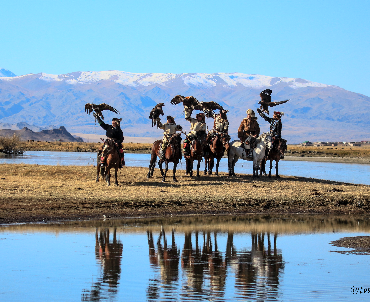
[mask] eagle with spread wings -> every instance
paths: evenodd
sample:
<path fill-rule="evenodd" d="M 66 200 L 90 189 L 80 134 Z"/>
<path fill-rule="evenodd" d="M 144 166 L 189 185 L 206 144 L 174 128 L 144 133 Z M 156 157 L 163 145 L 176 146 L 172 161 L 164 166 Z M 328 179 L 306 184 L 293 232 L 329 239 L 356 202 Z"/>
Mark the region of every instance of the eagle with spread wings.
<path fill-rule="evenodd" d="M 264 112 L 268 114 L 269 114 L 269 107 L 273 107 L 287 102 L 290 100 L 286 100 L 277 102 L 272 102 L 271 100 L 271 96 L 272 90 L 270 89 L 265 89 L 260 93 L 261 101 L 257 104 L 260 104 L 260 109 Z"/>
<path fill-rule="evenodd" d="M 213 116 L 213 110 L 219 109 L 220 111 L 223 110 L 223 107 L 217 103 L 212 101 L 210 102 L 202 102 L 198 101 L 195 97 L 191 96 L 185 97 L 180 95 L 176 95 L 170 102 L 172 104 L 176 105 L 182 102 L 184 106 L 192 110 L 198 110 L 203 111 L 207 115 L 205 116 L 209 117 Z"/>
<path fill-rule="evenodd" d="M 104 119 L 104 115 L 103 117 L 102 111 L 107 110 L 114 112 L 114 113 L 119 114 L 119 111 L 113 107 L 104 103 L 100 104 L 96 104 L 88 103 L 85 106 L 85 112 L 89 114 L 92 112 L 95 112 L 103 121 Z"/>

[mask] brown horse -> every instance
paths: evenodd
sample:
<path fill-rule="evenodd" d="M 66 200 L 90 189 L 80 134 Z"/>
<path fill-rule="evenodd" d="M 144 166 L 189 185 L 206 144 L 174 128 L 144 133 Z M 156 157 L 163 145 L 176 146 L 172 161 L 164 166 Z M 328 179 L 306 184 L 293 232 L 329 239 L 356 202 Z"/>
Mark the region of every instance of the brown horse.
<path fill-rule="evenodd" d="M 108 186 L 110 185 L 110 178 L 111 176 L 110 171 L 113 167 L 115 170 L 115 185 L 118 186 L 117 174 L 118 172 L 120 161 L 119 153 L 118 149 L 115 144 L 114 140 L 110 138 L 109 138 L 104 141 L 104 144 L 102 149 L 99 153 L 98 151 L 97 160 L 97 175 L 96 182 L 100 181 L 99 180 L 99 171 L 101 174 L 103 178 L 104 176 Z M 102 165 L 101 160 L 102 156 L 106 158 L 106 165 Z"/>
<path fill-rule="evenodd" d="M 267 155 L 261 163 L 261 169 L 260 174 L 264 173 L 266 175 L 265 167 L 267 159 L 268 160 L 270 160 L 270 164 L 269 175 L 267 176 L 271 177 L 272 163 L 274 160 L 276 163 L 276 167 L 275 165 L 276 171 L 276 178 L 280 177 L 278 173 L 278 164 L 280 159 L 284 159 L 284 154 L 287 149 L 286 141 L 287 140 L 279 138 L 281 139 L 278 139 L 273 143 L 273 147 L 269 151 Z"/>
<path fill-rule="evenodd" d="M 206 145 L 204 157 L 205 159 L 205 168 L 204 173 L 206 176 L 207 172 L 207 166 L 208 168 L 208 174 L 212 176 L 212 172 L 214 165 L 214 161 L 215 157 L 217 159 L 216 166 L 216 170 L 215 175 L 218 175 L 218 170 L 220 161 L 224 154 L 225 150 L 227 151 L 229 147 L 229 143 L 230 137 L 226 134 L 222 133 L 218 133 L 214 135 L 213 136 L 210 143 Z"/>
<path fill-rule="evenodd" d="M 158 163 L 163 178 L 162 180 L 164 183 L 168 169 L 168 163 L 173 161 L 173 181 L 177 182 L 176 175 L 176 171 L 177 165 L 182 158 L 181 149 L 181 133 L 177 133 L 170 138 L 169 143 L 165 151 L 165 160 L 160 159 Z M 162 140 L 158 140 L 153 143 L 151 153 L 151 159 L 149 167 L 149 171 L 147 175 L 148 178 L 152 177 L 154 172 L 157 156 L 159 157 L 159 154 L 161 146 Z M 165 171 L 163 171 L 162 166 L 163 162 L 165 162 Z"/>
<path fill-rule="evenodd" d="M 204 155 L 204 151 L 205 145 L 204 140 L 197 138 L 191 142 L 190 147 L 190 154 L 186 156 L 184 156 L 186 160 L 186 175 L 190 175 L 192 178 L 193 174 L 193 163 L 196 159 L 198 161 L 197 166 L 197 177 L 200 177 L 199 171 L 200 169 L 200 163 Z"/>

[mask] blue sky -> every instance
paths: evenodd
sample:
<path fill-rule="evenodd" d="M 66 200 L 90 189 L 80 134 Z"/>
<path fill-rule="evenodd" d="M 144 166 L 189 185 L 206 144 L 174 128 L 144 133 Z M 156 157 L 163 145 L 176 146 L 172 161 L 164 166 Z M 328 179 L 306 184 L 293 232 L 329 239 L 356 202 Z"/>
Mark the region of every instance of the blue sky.
<path fill-rule="evenodd" d="M 191 0 L 153 1 L 135 0 L 131 1 L 57 0 L 0 0 L 1 8 L 0 29 L 0 67 L 11 70 L 17 75 L 42 72 L 56 74 L 84 71 L 118 70 L 139 73 L 193 73 L 237 72 L 280 77 L 294 77 L 341 87 L 348 90 L 370 96 L 370 0 L 333 0 L 249 1 L 245 0 L 211 1 Z"/>

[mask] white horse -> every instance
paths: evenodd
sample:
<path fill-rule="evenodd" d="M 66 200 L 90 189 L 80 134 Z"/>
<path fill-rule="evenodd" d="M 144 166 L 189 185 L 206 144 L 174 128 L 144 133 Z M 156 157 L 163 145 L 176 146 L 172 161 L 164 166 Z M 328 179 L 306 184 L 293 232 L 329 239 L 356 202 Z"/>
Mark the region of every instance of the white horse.
<path fill-rule="evenodd" d="M 242 143 L 240 140 L 236 140 L 230 143 L 228 154 L 228 164 L 229 176 L 235 176 L 234 167 L 239 158 L 250 161 L 253 161 L 253 176 L 258 177 L 258 171 L 260 168 L 261 162 L 265 155 L 266 148 L 271 148 L 272 144 L 272 138 L 270 133 L 263 133 L 257 138 L 256 142 L 257 144 L 252 153 L 252 157 L 247 157 L 248 152 L 242 147 Z"/>

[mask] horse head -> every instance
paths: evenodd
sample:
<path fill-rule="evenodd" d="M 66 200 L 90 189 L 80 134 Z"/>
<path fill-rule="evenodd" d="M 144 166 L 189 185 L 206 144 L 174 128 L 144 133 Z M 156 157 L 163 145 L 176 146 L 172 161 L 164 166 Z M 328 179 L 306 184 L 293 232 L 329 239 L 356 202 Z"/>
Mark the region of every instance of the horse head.
<path fill-rule="evenodd" d="M 104 142 L 103 148 L 102 151 L 103 154 L 106 155 L 110 153 L 115 150 L 115 143 L 113 139 L 109 138 L 107 138 Z"/>
<path fill-rule="evenodd" d="M 284 153 L 286 152 L 287 148 L 287 140 L 283 139 L 279 139 L 278 145 L 277 148 L 281 159 L 284 159 Z"/>
<path fill-rule="evenodd" d="M 223 145 L 224 146 L 226 151 L 229 149 L 230 145 L 230 136 L 228 134 L 222 133 L 221 136 L 221 141 Z"/>
<path fill-rule="evenodd" d="M 268 131 L 267 133 L 263 133 L 260 135 L 258 139 L 262 140 L 260 141 L 263 142 L 266 146 L 266 148 L 271 149 L 272 147 L 272 137 L 270 133 Z"/>
<path fill-rule="evenodd" d="M 175 146 L 180 145 L 181 145 L 181 139 L 182 141 L 181 134 L 182 133 L 177 133 L 173 135 L 172 135 L 169 141 L 169 143 L 175 145 Z"/>

